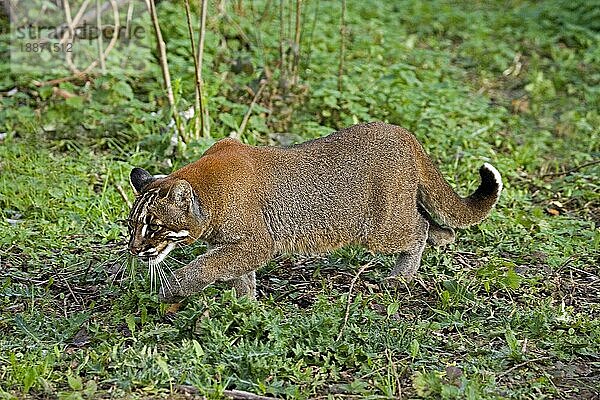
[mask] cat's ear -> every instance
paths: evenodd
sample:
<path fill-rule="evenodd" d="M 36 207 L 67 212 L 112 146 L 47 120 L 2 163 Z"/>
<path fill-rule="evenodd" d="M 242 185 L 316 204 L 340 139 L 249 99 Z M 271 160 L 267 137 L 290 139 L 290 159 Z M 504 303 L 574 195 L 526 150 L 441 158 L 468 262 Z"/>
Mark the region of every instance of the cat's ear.
<path fill-rule="evenodd" d="M 174 183 L 169 192 L 169 198 L 173 200 L 176 204 L 180 205 L 185 204 L 191 204 L 193 197 L 193 190 L 189 182 L 183 179 L 179 179 Z"/>
<path fill-rule="evenodd" d="M 131 171 L 130 176 L 130 183 L 134 191 L 136 196 L 140 194 L 147 185 L 156 179 L 156 178 L 152 176 L 149 172 L 141 168 L 136 167 Z"/>

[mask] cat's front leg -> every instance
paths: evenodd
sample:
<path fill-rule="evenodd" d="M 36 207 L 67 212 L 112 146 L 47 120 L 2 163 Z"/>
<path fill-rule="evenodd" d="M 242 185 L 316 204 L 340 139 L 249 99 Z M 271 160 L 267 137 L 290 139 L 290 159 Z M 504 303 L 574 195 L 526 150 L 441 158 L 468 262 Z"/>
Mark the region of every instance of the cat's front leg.
<path fill-rule="evenodd" d="M 271 259 L 273 253 L 269 246 L 262 245 L 251 241 L 242 243 L 228 244 L 215 247 L 197 258 L 186 266 L 176 271 L 167 284 L 162 286 L 159 295 L 162 302 L 171 302 L 195 294 L 216 281 L 228 281 L 239 278 L 254 271 Z M 248 294 L 252 295 L 254 291 L 252 287 Z"/>

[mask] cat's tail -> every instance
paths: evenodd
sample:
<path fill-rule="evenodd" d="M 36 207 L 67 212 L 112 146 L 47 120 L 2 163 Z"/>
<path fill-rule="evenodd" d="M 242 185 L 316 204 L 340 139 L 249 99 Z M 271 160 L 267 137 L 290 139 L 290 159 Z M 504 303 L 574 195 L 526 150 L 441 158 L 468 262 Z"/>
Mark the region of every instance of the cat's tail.
<path fill-rule="evenodd" d="M 475 224 L 481 221 L 486 217 L 497 202 L 503 187 L 501 175 L 495 167 L 488 163 L 484 163 L 479 170 L 481 182 L 476 191 L 469 196 L 464 198 L 460 197 L 445 180 L 438 169 L 415 138 L 417 166 L 419 178 L 419 202 L 428 212 L 439 219 L 443 224 L 456 228 L 464 228 Z"/>

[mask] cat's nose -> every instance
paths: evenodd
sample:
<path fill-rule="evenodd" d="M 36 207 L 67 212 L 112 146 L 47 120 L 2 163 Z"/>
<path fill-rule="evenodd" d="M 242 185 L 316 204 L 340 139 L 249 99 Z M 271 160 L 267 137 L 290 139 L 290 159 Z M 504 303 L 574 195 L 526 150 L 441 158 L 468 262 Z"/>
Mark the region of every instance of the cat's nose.
<path fill-rule="evenodd" d="M 128 249 L 131 255 L 137 256 L 143 250 L 141 242 L 137 237 L 132 235 L 129 240 L 128 247 Z"/>
<path fill-rule="evenodd" d="M 141 248 L 141 247 L 133 245 L 130 245 L 128 249 L 131 255 L 138 256 L 142 249 Z"/>

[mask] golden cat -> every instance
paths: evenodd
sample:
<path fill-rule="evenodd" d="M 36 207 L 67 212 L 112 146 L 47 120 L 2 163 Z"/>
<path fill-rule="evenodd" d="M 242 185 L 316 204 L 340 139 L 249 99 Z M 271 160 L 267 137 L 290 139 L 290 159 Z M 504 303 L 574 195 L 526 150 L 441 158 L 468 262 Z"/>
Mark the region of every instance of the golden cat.
<path fill-rule="evenodd" d="M 132 170 L 130 180 L 137 196 L 129 216 L 130 252 L 153 265 L 159 264 L 175 246 L 202 240 L 210 245 L 208 251 L 174 273 L 169 285 L 163 286 L 160 293 L 164 302 L 193 294 L 216 281 L 231 281 L 239 295 L 255 296 L 255 271 L 278 253 L 323 253 L 351 244 L 363 246 L 371 251 L 398 255 L 396 265 L 390 274 L 411 279 L 420 263 L 425 244 L 442 245 L 454 241 L 454 228 L 463 228 L 477 223 L 486 217 L 499 198 L 503 182 L 497 170 L 486 162 L 480 169 L 481 183 L 475 192 L 466 198 L 459 197 L 444 179 L 415 137 L 404 128 L 378 122 L 352 126 L 325 137 L 289 147 L 253 147 L 232 139 L 221 140 L 208 149 L 199 160 L 159 179 L 139 167 Z M 446 226 L 437 225 L 432 216 Z"/>

